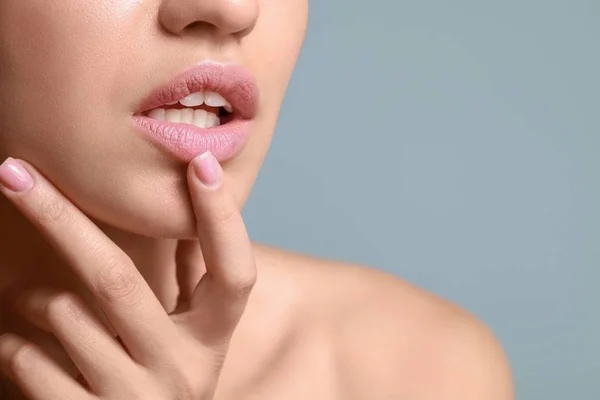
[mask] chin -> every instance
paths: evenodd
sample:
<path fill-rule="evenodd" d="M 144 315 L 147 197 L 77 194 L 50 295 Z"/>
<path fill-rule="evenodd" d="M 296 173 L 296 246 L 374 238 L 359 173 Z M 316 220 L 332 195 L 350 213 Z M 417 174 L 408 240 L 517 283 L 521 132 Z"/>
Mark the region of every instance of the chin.
<path fill-rule="evenodd" d="M 181 240 L 198 238 L 196 216 L 192 206 L 187 183 L 185 179 L 186 173 L 184 169 L 169 177 L 159 174 L 153 178 L 144 174 L 133 179 L 138 179 L 135 185 L 116 185 L 111 189 L 103 191 L 104 195 L 93 189 L 89 191 L 79 189 L 73 191 L 76 195 L 76 205 L 102 229 L 106 232 L 117 230 L 137 235 L 159 239 L 174 239 Z M 235 176 L 233 172 L 228 172 L 225 168 L 224 184 L 237 203 L 241 212 L 249 194 L 255 174 L 250 177 L 246 168 L 245 173 Z M 115 197 L 116 192 L 121 195 Z"/>
<path fill-rule="evenodd" d="M 141 204 L 135 204 L 125 199 L 118 199 L 109 204 L 95 203 L 86 213 L 100 228 L 106 232 L 114 229 L 136 235 L 159 239 L 192 239 L 197 238 L 196 223 L 196 218 L 189 200 L 181 196 L 155 196 L 146 200 Z"/>

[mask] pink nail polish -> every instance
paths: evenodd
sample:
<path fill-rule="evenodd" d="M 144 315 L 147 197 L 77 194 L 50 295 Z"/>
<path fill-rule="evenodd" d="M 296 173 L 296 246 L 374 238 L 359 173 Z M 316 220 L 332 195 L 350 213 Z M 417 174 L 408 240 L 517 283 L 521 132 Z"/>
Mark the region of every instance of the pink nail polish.
<path fill-rule="evenodd" d="M 34 183 L 33 179 L 24 167 L 17 161 L 10 157 L 9 156 L 0 166 L 0 184 L 12 191 L 17 192 L 24 192 L 29 190 L 33 187 Z"/>
<path fill-rule="evenodd" d="M 217 187 L 220 183 L 221 173 L 221 166 L 213 155 L 208 151 L 196 157 L 192 162 L 195 174 L 204 186 L 211 188 Z"/>

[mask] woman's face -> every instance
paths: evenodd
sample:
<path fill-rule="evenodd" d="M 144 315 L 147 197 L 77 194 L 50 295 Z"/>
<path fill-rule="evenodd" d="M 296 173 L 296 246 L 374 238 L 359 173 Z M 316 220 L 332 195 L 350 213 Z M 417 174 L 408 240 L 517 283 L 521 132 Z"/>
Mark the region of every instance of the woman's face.
<path fill-rule="evenodd" d="M 150 236 L 182 238 L 194 236 L 194 220 L 186 187 L 186 162 L 159 147 L 132 122 L 140 112 L 140 105 L 152 94 L 183 72 L 204 61 L 239 65 L 252 75 L 257 85 L 258 94 L 249 137 L 234 156 L 223 161 L 225 184 L 241 208 L 246 200 L 269 145 L 286 87 L 301 47 L 307 22 L 308 0 L 0 0 L 0 156 L 20 158 L 32 163 L 81 209 L 96 220 L 125 230 Z"/>

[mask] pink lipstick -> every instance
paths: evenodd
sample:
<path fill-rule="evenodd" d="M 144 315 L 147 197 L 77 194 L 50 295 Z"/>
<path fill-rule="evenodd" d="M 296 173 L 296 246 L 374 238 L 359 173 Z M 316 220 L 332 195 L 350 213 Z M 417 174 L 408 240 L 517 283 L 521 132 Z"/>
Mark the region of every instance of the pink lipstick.
<path fill-rule="evenodd" d="M 229 160 L 240 152 L 250 135 L 251 125 L 258 101 L 258 90 L 256 82 L 249 72 L 237 65 L 203 62 L 188 69 L 160 88 L 156 90 L 140 105 L 139 110 L 133 117 L 134 122 L 153 143 L 182 162 L 189 162 L 197 155 L 209 151 L 220 161 Z"/>

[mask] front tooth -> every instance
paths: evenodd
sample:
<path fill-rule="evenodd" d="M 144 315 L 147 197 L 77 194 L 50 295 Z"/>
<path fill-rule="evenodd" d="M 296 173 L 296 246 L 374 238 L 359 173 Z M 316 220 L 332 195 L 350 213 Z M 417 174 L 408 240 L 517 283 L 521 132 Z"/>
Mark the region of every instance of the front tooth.
<path fill-rule="evenodd" d="M 205 95 L 204 103 L 208 106 L 213 107 L 223 107 L 228 104 L 227 102 L 222 96 L 217 93 L 213 92 L 206 92 Z"/>
<path fill-rule="evenodd" d="M 208 114 L 207 123 L 207 127 L 210 128 L 218 126 L 220 126 L 220 119 L 218 115 L 209 112 Z"/>
<path fill-rule="evenodd" d="M 175 102 L 166 103 L 166 105 L 170 105 L 168 106 L 174 105 L 178 103 L 178 101 L 173 101 Z"/>
<path fill-rule="evenodd" d="M 186 108 L 181 110 L 181 122 L 187 124 L 194 124 L 194 110 L 190 108 Z"/>
<path fill-rule="evenodd" d="M 182 118 L 182 115 L 181 110 L 175 109 L 167 109 L 166 112 L 166 120 L 167 122 L 176 123 L 180 123 Z"/>
<path fill-rule="evenodd" d="M 148 117 L 156 120 L 165 121 L 165 109 L 159 108 L 158 109 L 154 109 L 152 110 L 148 113 Z"/>
<path fill-rule="evenodd" d="M 200 128 L 206 128 L 207 116 L 209 114 L 206 110 L 198 109 L 199 110 L 194 110 L 194 125 Z"/>
<path fill-rule="evenodd" d="M 178 102 L 180 103 L 186 107 L 194 107 L 202 105 L 205 101 L 205 94 L 202 92 L 197 92 L 195 93 L 189 94 L 188 96 L 183 99 L 182 99 Z"/>

